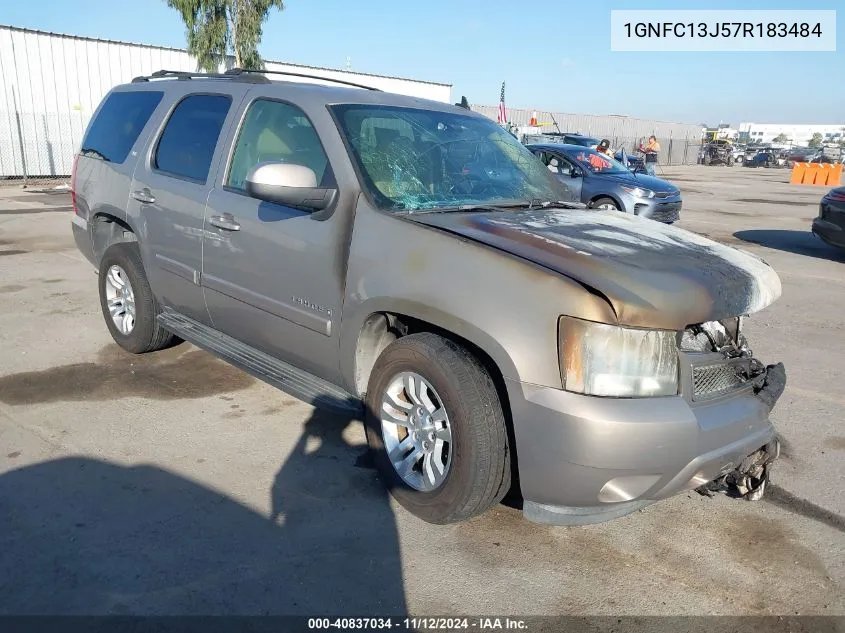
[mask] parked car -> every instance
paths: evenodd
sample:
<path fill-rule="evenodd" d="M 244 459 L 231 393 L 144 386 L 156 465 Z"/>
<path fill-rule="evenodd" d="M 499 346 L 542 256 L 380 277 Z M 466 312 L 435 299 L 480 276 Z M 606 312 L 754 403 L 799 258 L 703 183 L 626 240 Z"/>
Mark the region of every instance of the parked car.
<path fill-rule="evenodd" d="M 637 173 L 646 173 L 645 162 L 642 156 L 635 153 L 629 153 L 622 147 L 614 154 L 614 158 L 619 162 L 626 166 L 631 171 Z"/>
<path fill-rule="evenodd" d="M 759 150 L 751 159 L 744 161 L 744 167 L 784 168 L 788 166 L 787 152 L 783 150 L 767 148 Z"/>
<path fill-rule="evenodd" d="M 845 187 L 838 187 L 828 192 L 821 200 L 818 217 L 813 220 L 812 227 L 812 233 L 830 245 L 841 248 L 845 248 Z"/>
<path fill-rule="evenodd" d="M 666 223 L 672 223 L 678 220 L 682 203 L 680 190 L 666 180 L 640 173 L 634 173 L 613 158 L 582 146 L 542 144 L 527 146 L 567 188 L 575 200 L 597 208 L 621 211 Z"/>
<path fill-rule="evenodd" d="M 359 88 L 268 80 L 267 73 L 235 70 L 216 76 L 161 72 L 112 89 L 94 113 L 74 162 L 72 181 L 72 229 L 77 246 L 96 269 L 103 318 L 114 341 L 133 354 L 154 352 L 183 340 L 196 344 L 289 393 L 351 419 L 363 419 L 375 466 L 394 497 L 418 518 L 437 524 L 461 521 L 488 510 L 511 489 L 529 519 L 550 523 L 590 523 L 617 517 L 685 490 L 726 488 L 751 500 L 762 495 L 779 444 L 768 414 L 784 388 L 784 365 L 765 365 L 751 354 L 742 329 L 742 316 L 765 308 L 781 294 L 780 280 L 770 266 L 753 256 L 693 234 L 626 214 L 589 209 L 560 201 L 567 192 L 544 165 L 497 123 L 461 107 Z"/>
<path fill-rule="evenodd" d="M 699 163 L 710 166 L 719 165 L 732 165 L 734 161 L 735 151 L 730 142 L 724 139 L 717 139 L 702 146 L 699 155 Z"/>
<path fill-rule="evenodd" d="M 794 148 L 790 149 L 787 155 L 787 159 L 790 164 L 796 162 L 808 162 L 808 158 L 817 152 L 816 148 L 803 147 L 801 148 Z"/>
<path fill-rule="evenodd" d="M 536 144 L 549 143 L 578 145 L 595 149 L 600 142 L 600 139 L 582 135 L 577 133 L 549 132 L 545 132 L 541 134 L 525 135 L 524 140 L 524 144 Z"/>

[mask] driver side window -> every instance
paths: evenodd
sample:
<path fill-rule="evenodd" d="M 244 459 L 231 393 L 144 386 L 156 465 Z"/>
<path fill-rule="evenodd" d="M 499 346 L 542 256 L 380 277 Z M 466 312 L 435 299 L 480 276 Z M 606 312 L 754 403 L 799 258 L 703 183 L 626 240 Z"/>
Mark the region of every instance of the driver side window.
<path fill-rule="evenodd" d="M 564 158 L 553 154 L 547 154 L 547 167 L 554 175 L 571 177 L 577 168 L 574 165 Z"/>
<path fill-rule="evenodd" d="M 288 163 L 306 166 L 315 172 L 317 183 L 321 182 L 327 170 L 328 160 L 316 132 L 307 116 L 297 107 L 287 103 L 265 99 L 256 99 L 250 106 L 242 124 L 233 152 L 228 175 L 225 185 L 231 189 L 243 190 L 247 174 L 257 164 L 270 161 Z"/>

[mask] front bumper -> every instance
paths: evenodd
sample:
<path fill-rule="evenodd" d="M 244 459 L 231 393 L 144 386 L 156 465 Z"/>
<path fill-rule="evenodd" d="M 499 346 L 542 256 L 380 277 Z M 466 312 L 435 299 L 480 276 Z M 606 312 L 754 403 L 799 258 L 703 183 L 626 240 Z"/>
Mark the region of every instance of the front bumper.
<path fill-rule="evenodd" d="M 631 213 L 657 221 L 665 223 L 672 223 L 679 220 L 682 203 L 680 196 L 662 199 L 658 198 L 636 198 L 627 194 L 622 201 L 626 212 Z"/>
<path fill-rule="evenodd" d="M 635 399 L 602 398 L 571 393 L 562 390 L 506 380 L 513 415 L 521 492 L 524 500 L 523 513 L 533 521 L 570 525 L 600 522 L 629 513 L 652 502 L 705 485 L 736 469 L 747 456 L 775 440 L 776 435 L 767 415 L 786 385 L 781 365 L 768 368 L 773 381 L 765 375 L 738 392 L 696 403 L 682 396 Z"/>

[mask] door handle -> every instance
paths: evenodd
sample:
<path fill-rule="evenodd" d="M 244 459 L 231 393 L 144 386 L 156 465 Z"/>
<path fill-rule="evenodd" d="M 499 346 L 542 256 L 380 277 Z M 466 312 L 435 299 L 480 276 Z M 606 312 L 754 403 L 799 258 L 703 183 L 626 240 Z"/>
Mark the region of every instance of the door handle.
<path fill-rule="evenodd" d="M 220 216 L 211 216 L 210 220 L 210 224 L 220 229 L 230 231 L 238 231 L 241 227 L 240 225 L 231 214 L 226 213 Z"/>
<path fill-rule="evenodd" d="M 138 201 L 145 204 L 150 204 L 155 202 L 155 198 L 152 193 L 147 187 L 142 190 L 136 190 L 131 193 L 131 196 Z"/>

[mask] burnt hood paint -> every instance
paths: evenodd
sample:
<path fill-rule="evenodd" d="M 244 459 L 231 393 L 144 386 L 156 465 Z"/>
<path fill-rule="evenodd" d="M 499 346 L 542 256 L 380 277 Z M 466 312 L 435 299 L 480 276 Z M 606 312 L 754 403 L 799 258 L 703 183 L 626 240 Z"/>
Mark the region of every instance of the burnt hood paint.
<path fill-rule="evenodd" d="M 414 221 L 454 233 L 497 248 L 536 263 L 572 279 L 604 295 L 613 307 L 619 323 L 631 326 L 680 330 L 692 324 L 757 312 L 775 301 L 781 294 L 780 278 L 767 263 L 753 255 L 718 243 L 682 229 L 624 213 L 595 210 L 556 209 L 527 211 L 468 213 L 435 213 L 406 216 Z"/>

